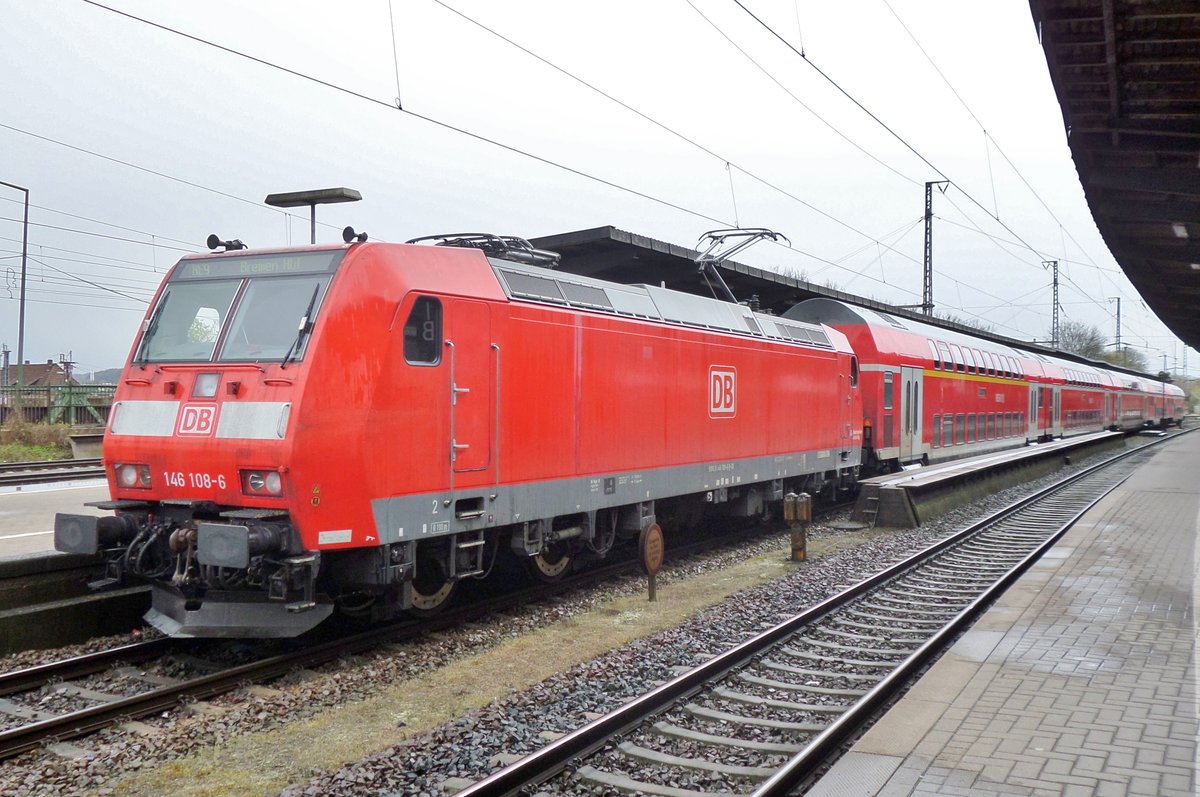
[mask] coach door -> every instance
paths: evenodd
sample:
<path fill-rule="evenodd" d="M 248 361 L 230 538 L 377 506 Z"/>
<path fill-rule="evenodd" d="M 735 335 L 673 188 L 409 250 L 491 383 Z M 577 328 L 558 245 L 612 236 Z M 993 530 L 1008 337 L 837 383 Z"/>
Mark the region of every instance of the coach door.
<path fill-rule="evenodd" d="M 1061 388 L 1054 386 L 1052 393 L 1052 436 L 1062 436 L 1064 432 L 1062 423 L 1061 400 Z"/>
<path fill-rule="evenodd" d="M 1047 387 L 1036 388 L 1038 398 L 1037 403 L 1037 430 L 1039 438 L 1046 438 L 1052 436 L 1051 425 L 1051 388 Z"/>
<path fill-rule="evenodd" d="M 922 372 L 920 368 L 902 367 L 901 372 L 901 409 L 900 460 L 908 461 L 922 454 Z"/>
<path fill-rule="evenodd" d="M 495 409 L 494 385 L 499 348 L 493 346 L 490 330 L 489 305 L 478 301 L 457 300 L 450 303 L 445 326 L 445 355 L 449 363 L 450 439 L 450 459 L 453 474 L 488 470 L 491 462 Z"/>

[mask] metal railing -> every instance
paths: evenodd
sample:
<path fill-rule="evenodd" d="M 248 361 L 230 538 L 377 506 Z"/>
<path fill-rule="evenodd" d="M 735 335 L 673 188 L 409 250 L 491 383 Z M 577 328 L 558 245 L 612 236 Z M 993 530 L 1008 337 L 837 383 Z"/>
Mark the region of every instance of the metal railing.
<path fill-rule="evenodd" d="M 116 385 L 55 385 L 51 386 L 0 387 L 0 426 L 19 422 L 75 425 L 106 425 Z"/>

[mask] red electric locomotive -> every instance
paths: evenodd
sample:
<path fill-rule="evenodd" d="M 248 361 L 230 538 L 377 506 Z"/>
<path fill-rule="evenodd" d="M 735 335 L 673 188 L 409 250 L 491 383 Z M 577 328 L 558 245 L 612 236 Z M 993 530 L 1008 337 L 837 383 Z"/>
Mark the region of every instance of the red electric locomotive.
<path fill-rule="evenodd" d="M 827 327 L 755 313 L 747 307 L 643 285 L 619 285 L 553 271 L 553 257 L 517 239 L 461 235 L 435 245 L 366 243 L 259 252 L 234 251 L 183 258 L 168 274 L 131 350 L 104 439 L 113 517 L 57 516 L 54 539 L 58 550 L 105 553 L 113 576 L 139 575 L 154 585 L 149 622 L 171 635 L 276 637 L 301 634 L 330 616 L 336 605 L 384 614 L 394 609 L 435 610 L 463 579 L 488 575 L 497 557 L 514 553 L 545 578 L 558 577 L 580 554 L 606 555 L 618 539 L 634 536 L 659 519 L 694 517 L 709 508 L 732 515 L 755 515 L 789 491 L 847 488 L 857 477 L 863 443 L 856 357 L 842 334 Z"/>

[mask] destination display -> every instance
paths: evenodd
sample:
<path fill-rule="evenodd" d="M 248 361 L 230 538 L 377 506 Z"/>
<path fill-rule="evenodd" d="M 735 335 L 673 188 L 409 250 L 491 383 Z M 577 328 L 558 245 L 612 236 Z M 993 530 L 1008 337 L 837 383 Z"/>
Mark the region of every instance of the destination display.
<path fill-rule="evenodd" d="M 326 273 L 335 270 L 344 255 L 344 250 L 326 251 L 234 257 L 219 257 L 182 261 L 171 280 L 219 279 L 314 273 Z"/>

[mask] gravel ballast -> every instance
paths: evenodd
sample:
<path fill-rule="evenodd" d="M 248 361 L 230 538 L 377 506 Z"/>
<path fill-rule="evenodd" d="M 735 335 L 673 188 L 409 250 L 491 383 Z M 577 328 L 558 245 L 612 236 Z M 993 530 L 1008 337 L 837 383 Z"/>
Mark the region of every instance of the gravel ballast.
<path fill-rule="evenodd" d="M 77 742 L 84 753 L 79 759 L 36 753 L 0 765 L 0 792 L 6 795 L 139 794 L 250 794 L 317 795 L 442 794 L 459 779 L 473 780 L 612 709 L 678 673 L 829 596 L 1029 492 L 1033 486 L 1023 484 L 914 530 L 844 532 L 832 527 L 836 518 L 814 524 L 809 533 L 811 559 L 800 565 L 786 563 L 788 533 L 770 534 L 753 543 L 668 565 L 659 576 L 660 605 L 683 612 L 668 602 L 690 584 L 712 590 L 708 606 L 702 598 L 667 628 L 593 652 L 588 648 L 608 638 L 593 629 L 642 631 L 663 607 L 645 603 L 645 579 L 629 578 L 408 644 L 398 645 L 274 683 L 213 700 L 212 708 L 173 711 L 144 722 L 140 732 L 114 730 Z M 570 664 L 518 689 L 517 684 L 554 662 L 521 660 L 521 655 L 556 648 Z M 440 702 L 464 705 L 465 713 L 446 716 Z M 338 763 L 304 753 L 315 745 Z M 604 793 L 575 782 L 572 794 Z"/>

